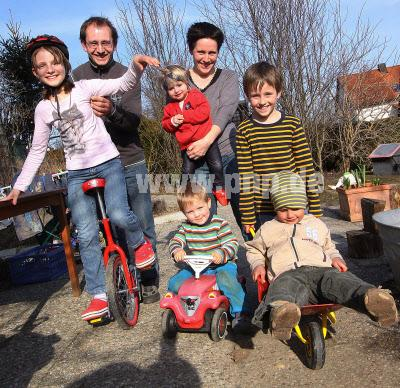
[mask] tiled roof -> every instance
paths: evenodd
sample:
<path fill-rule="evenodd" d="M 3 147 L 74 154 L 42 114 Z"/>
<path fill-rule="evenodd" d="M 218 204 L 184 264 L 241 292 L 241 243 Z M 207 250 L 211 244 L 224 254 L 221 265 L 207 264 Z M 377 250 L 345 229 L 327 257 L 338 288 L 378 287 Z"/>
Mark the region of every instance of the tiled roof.
<path fill-rule="evenodd" d="M 387 72 L 382 72 L 377 69 L 365 72 L 338 77 L 338 86 L 344 88 L 344 95 L 351 99 L 352 103 L 357 107 L 364 108 L 375 106 L 388 103 L 394 103 L 396 99 L 400 96 L 400 65 L 387 67 Z"/>

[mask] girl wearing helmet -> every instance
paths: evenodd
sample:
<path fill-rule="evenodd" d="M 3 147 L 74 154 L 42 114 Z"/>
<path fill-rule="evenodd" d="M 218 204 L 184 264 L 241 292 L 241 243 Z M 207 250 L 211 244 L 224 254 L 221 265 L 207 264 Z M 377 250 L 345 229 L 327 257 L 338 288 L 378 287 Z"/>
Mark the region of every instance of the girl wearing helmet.
<path fill-rule="evenodd" d="M 89 307 L 81 315 L 85 321 L 104 315 L 108 310 L 101 246 L 90 238 L 93 234 L 87 233 L 92 229 L 98 230 L 98 220 L 92 216 L 95 205 L 95 198 L 85 195 L 81 187 L 82 183 L 93 178 L 106 178 L 106 185 L 104 194 L 108 214 L 112 223 L 125 230 L 128 245 L 135 253 L 135 260 L 138 268 L 149 266 L 154 262 L 155 258 L 151 244 L 145 240 L 137 218 L 129 208 L 123 171 L 118 152 L 107 131 L 102 120 L 94 114 L 90 106 L 91 96 L 106 96 L 133 88 L 147 65 L 159 66 L 159 61 L 153 57 L 138 55 L 133 58 L 128 70 L 121 78 L 104 80 L 83 80 L 74 83 L 69 76 L 71 68 L 67 46 L 55 36 L 43 35 L 31 40 L 26 47 L 32 61 L 32 72 L 44 86 L 44 98 L 38 104 L 35 110 L 35 124 L 32 145 L 21 172 L 11 192 L 4 200 L 10 200 L 15 205 L 21 192 L 25 191 L 32 181 L 44 158 L 51 129 L 55 127 L 59 129 L 63 145 L 68 173 L 68 204 L 71 211 L 73 223 L 77 226 L 80 245 L 80 252 L 84 268 L 87 292 L 93 297 Z"/>

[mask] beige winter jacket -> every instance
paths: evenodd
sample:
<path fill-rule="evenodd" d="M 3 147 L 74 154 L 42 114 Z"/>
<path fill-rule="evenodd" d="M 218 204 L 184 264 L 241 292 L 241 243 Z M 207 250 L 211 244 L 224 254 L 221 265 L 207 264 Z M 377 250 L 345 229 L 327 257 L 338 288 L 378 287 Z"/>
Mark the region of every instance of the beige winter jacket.
<path fill-rule="evenodd" d="M 247 259 L 250 265 L 252 271 L 259 265 L 267 266 L 267 277 L 270 282 L 283 272 L 303 266 L 331 267 L 333 257 L 342 258 L 331 239 L 329 231 L 327 227 L 321 220 L 310 214 L 306 214 L 299 224 L 287 224 L 280 222 L 275 219 L 264 223 L 257 232 L 253 240 L 245 243 L 247 251 Z"/>

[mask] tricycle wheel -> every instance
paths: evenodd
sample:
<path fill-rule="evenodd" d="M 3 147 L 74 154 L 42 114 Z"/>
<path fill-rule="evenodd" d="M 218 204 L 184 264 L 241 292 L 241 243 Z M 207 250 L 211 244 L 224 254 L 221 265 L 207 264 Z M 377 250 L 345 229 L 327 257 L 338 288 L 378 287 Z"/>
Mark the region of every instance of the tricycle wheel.
<path fill-rule="evenodd" d="M 177 327 L 176 318 L 174 312 L 170 309 L 166 309 L 162 314 L 162 333 L 164 337 L 169 338 L 173 338 L 176 336 L 177 332 Z"/>
<path fill-rule="evenodd" d="M 220 308 L 216 309 L 214 313 L 212 318 L 210 332 L 210 336 L 213 341 L 217 342 L 223 339 L 225 335 L 226 332 L 228 319 L 226 309 L 223 307 L 218 307 Z"/>
<path fill-rule="evenodd" d="M 323 337 L 322 330 L 320 324 L 316 321 L 309 321 L 302 325 L 303 329 L 302 330 L 304 337 L 308 342 L 305 346 L 306 352 L 306 364 L 308 368 L 312 369 L 317 370 L 322 368 L 325 362 L 325 342 Z"/>
<path fill-rule="evenodd" d="M 139 292 L 136 286 L 136 281 L 130 272 L 128 276 L 124 272 L 121 256 L 113 253 L 109 258 L 105 276 L 106 280 L 106 286 L 109 303 L 109 308 L 113 316 L 122 329 L 129 329 L 136 325 L 138 319 L 139 309 Z M 131 277 L 133 286 L 133 290 L 129 290 L 126 276 Z"/>

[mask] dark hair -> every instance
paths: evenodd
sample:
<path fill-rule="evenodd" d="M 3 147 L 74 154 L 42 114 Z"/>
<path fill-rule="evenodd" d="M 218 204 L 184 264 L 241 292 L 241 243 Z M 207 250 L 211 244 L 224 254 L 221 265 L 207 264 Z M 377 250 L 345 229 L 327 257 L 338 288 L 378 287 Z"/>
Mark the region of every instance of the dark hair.
<path fill-rule="evenodd" d="M 283 79 L 281 74 L 276 67 L 272 65 L 265 61 L 261 61 L 250 66 L 246 71 L 243 78 L 243 86 L 244 92 L 249 98 L 249 95 L 252 90 L 261 88 L 264 83 L 266 83 L 274 87 L 278 93 L 282 91 L 283 85 Z"/>
<path fill-rule="evenodd" d="M 207 22 L 199 22 L 191 25 L 188 30 L 186 35 L 188 48 L 192 52 L 196 44 L 199 39 L 207 38 L 215 40 L 217 44 L 219 51 L 224 41 L 224 34 L 219 28 L 212 24 Z"/>
<path fill-rule="evenodd" d="M 80 41 L 84 43 L 85 41 L 86 43 L 86 31 L 89 26 L 93 24 L 99 27 L 101 27 L 106 26 L 110 28 L 112 36 L 112 38 L 114 46 L 116 46 L 118 41 L 118 34 L 116 29 L 109 19 L 105 17 L 101 17 L 93 16 L 84 21 L 80 29 Z"/>
<path fill-rule="evenodd" d="M 42 48 L 44 49 L 53 55 L 55 59 L 58 63 L 62 63 L 65 69 L 66 76 L 62 83 L 59 87 L 63 87 L 65 92 L 68 93 L 71 91 L 74 86 L 72 79 L 68 76 L 71 70 L 71 66 L 63 51 L 59 47 L 46 45 L 38 48 L 33 52 L 31 59 L 33 68 L 36 66 L 36 55 L 38 51 Z M 44 85 L 43 97 L 48 100 L 54 92 L 54 88 Z"/>

